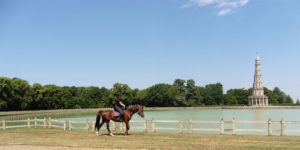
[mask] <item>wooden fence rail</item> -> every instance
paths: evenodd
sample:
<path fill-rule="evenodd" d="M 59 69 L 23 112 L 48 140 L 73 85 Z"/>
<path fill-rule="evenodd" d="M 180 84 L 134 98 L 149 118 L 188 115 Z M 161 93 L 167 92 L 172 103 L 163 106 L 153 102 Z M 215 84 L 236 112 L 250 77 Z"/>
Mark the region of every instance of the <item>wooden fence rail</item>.
<path fill-rule="evenodd" d="M 144 132 L 148 132 L 153 133 L 161 131 L 176 131 L 179 133 L 183 133 L 204 132 L 208 132 L 216 134 L 235 134 L 243 132 L 250 133 L 265 133 L 270 136 L 277 132 L 282 136 L 288 133 L 300 133 L 300 129 L 286 129 L 286 125 L 299 125 L 300 128 L 300 121 L 286 121 L 282 119 L 278 121 L 272 121 L 270 118 L 266 121 L 241 121 L 233 119 L 231 120 L 226 120 L 222 119 L 218 121 L 180 120 L 157 120 L 153 119 L 146 119 L 138 121 L 131 121 L 131 129 L 140 130 Z M 0 127 L 4 130 L 12 128 L 36 128 L 40 127 L 47 128 L 55 128 L 62 129 L 66 131 L 77 130 L 81 129 L 90 131 L 94 131 L 94 124 L 95 122 L 87 120 L 85 121 L 59 120 L 52 119 L 51 117 L 47 118 L 39 119 L 36 117 L 32 118 L 28 118 L 25 120 L 0 120 Z M 124 131 L 126 126 L 121 123 L 110 122 L 112 123 L 110 125 L 113 131 L 119 130 L 120 131 Z M 264 128 L 257 128 L 253 129 L 249 128 L 237 128 L 237 125 L 262 125 Z M 206 125 L 206 127 L 198 127 L 196 126 Z"/>

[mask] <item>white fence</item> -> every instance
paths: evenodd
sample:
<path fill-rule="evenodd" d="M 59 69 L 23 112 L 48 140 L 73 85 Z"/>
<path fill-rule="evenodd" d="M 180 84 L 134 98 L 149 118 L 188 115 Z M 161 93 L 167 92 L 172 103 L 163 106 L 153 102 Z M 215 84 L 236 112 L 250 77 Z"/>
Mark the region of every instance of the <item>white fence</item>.
<path fill-rule="evenodd" d="M 31 110 L 15 111 L 0 111 L 0 116 L 5 116 L 18 115 L 31 114 L 35 114 L 39 113 L 38 114 L 56 113 L 60 113 L 64 112 L 62 113 L 71 112 L 69 113 L 76 112 L 96 112 L 100 110 L 109 110 L 112 108 L 83 108 L 85 109 L 79 108 L 81 109 L 62 109 L 46 110 Z"/>
<path fill-rule="evenodd" d="M 202 121 L 190 120 L 186 121 L 182 120 L 163 120 L 147 119 L 137 121 L 131 121 L 130 124 L 132 126 L 131 129 L 135 130 L 139 130 L 145 132 L 153 133 L 163 131 L 174 131 L 180 133 L 206 132 L 217 134 L 235 134 L 243 132 L 250 133 L 265 133 L 268 135 L 272 135 L 276 133 L 282 136 L 288 133 L 300 133 L 300 129 L 286 130 L 286 125 L 299 125 L 299 129 L 300 127 L 300 121 L 286 121 L 282 119 L 278 121 L 273 121 L 270 119 L 266 121 L 239 121 L 234 119 L 230 120 L 208 121 Z M 94 131 L 94 122 L 89 120 L 83 121 L 60 120 L 56 120 L 49 118 L 38 119 L 36 118 L 28 118 L 25 120 L 2 120 L 0 124 L 3 130 L 14 128 L 36 128 L 40 127 L 45 128 L 57 128 L 65 130 L 83 130 Z M 123 123 L 119 123 L 111 122 L 111 130 L 118 130 L 122 131 L 125 130 L 125 125 Z M 237 125 L 262 125 L 262 128 L 236 128 Z M 205 125 L 208 127 L 195 127 L 200 125 Z"/>

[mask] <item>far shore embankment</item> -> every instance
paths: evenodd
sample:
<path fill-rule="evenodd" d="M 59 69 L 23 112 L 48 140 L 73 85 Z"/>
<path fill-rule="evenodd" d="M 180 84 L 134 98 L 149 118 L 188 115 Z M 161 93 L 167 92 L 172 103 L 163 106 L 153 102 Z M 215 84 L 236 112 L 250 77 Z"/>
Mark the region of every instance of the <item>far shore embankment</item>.
<path fill-rule="evenodd" d="M 209 109 L 300 109 L 300 106 L 201 106 L 199 107 L 146 107 L 145 109 L 146 111 L 159 110 L 161 111 L 166 110 L 190 110 Z M 22 115 L 30 114 L 34 114 L 38 113 L 39 114 L 58 113 L 63 113 L 61 112 L 68 113 L 76 113 L 80 112 L 85 113 L 92 112 L 96 112 L 100 110 L 104 110 L 113 109 L 111 108 L 86 108 L 84 109 L 63 109 L 43 110 L 33 110 L 13 111 L 0 111 L 0 116 Z"/>

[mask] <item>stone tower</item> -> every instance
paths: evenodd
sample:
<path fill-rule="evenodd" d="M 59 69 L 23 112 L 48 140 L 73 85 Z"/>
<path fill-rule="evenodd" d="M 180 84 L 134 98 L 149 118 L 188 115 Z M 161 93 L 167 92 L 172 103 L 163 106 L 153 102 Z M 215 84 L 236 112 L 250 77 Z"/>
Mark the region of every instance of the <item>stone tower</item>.
<path fill-rule="evenodd" d="M 261 76 L 260 59 L 258 54 L 257 54 L 255 62 L 255 73 L 254 78 L 253 89 L 252 96 L 249 96 L 248 99 L 248 105 L 251 106 L 268 106 L 268 98 L 265 94 L 264 96 L 264 90 L 263 85 L 261 80 Z"/>

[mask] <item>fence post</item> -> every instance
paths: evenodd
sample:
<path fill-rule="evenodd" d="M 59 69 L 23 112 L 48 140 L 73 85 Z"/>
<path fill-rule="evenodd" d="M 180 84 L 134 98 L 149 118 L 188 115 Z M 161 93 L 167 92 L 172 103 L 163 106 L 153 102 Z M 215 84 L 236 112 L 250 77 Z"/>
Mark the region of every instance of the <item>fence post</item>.
<path fill-rule="evenodd" d="M 272 134 L 272 123 L 271 118 L 269 118 L 268 123 L 268 136 L 271 136 Z"/>
<path fill-rule="evenodd" d="M 89 121 L 89 127 L 91 131 L 93 128 L 93 126 L 92 121 Z M 113 122 L 113 124 L 114 124 L 114 123 Z"/>
<path fill-rule="evenodd" d="M 72 128 L 72 122 L 69 120 L 68 119 L 69 125 L 69 129 L 71 132 Z"/>
<path fill-rule="evenodd" d="M 155 130 L 155 120 L 152 118 L 151 122 L 152 126 L 152 131 L 154 134 Z"/>
<path fill-rule="evenodd" d="M 2 124 L 3 130 L 6 130 L 6 122 L 4 118 L 2 121 Z"/>
<path fill-rule="evenodd" d="M 92 126 L 92 130 L 94 131 L 95 129 L 95 125 L 94 121 L 91 122 Z"/>
<path fill-rule="evenodd" d="M 114 121 L 112 121 L 112 130 L 115 131 L 116 130 L 116 126 Z"/>
<path fill-rule="evenodd" d="M 66 130 L 67 124 L 67 120 L 65 120 L 64 123 L 64 132 Z"/>
<path fill-rule="evenodd" d="M 46 128 L 47 124 L 47 120 L 48 119 L 44 118 L 44 128 Z"/>
<path fill-rule="evenodd" d="M 232 121 L 232 135 L 235 135 L 235 118 L 233 118 Z"/>
<path fill-rule="evenodd" d="M 34 121 L 34 125 L 36 129 L 37 127 L 37 117 L 35 117 Z"/>
<path fill-rule="evenodd" d="M 90 130 L 89 126 L 89 122 L 90 121 L 86 120 L 86 124 L 85 124 L 88 131 Z"/>
<path fill-rule="evenodd" d="M 192 120 L 189 120 L 189 133 L 192 133 L 192 129 L 193 131 L 192 126 Z"/>
<path fill-rule="evenodd" d="M 48 120 L 48 128 L 51 128 L 51 117 L 49 117 Z"/>
<path fill-rule="evenodd" d="M 182 133 L 183 135 L 183 123 L 185 123 L 181 120 L 179 120 L 179 133 Z"/>
<path fill-rule="evenodd" d="M 27 127 L 30 128 L 30 118 L 27 118 Z"/>
<path fill-rule="evenodd" d="M 144 119 L 144 132 L 147 133 L 147 119 Z"/>
<path fill-rule="evenodd" d="M 123 129 L 123 123 L 121 121 L 119 125 L 121 125 L 119 127 L 121 132 Z"/>
<path fill-rule="evenodd" d="M 224 120 L 225 119 L 221 118 L 220 123 L 220 132 L 222 136 L 224 133 Z"/>
<path fill-rule="evenodd" d="M 178 133 L 181 133 L 181 120 L 178 121 L 179 124 L 178 129 Z"/>
<path fill-rule="evenodd" d="M 280 122 L 281 122 L 281 131 L 280 135 L 283 136 L 284 134 L 285 126 L 285 122 L 283 117 Z"/>

